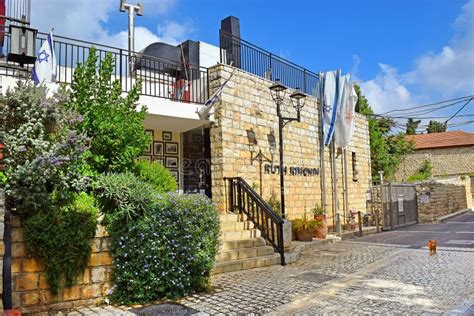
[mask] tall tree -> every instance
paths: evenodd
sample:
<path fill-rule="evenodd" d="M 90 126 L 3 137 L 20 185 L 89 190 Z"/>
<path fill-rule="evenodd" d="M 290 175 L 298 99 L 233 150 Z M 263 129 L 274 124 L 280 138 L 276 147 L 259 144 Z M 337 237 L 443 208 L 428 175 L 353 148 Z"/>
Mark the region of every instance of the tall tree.
<path fill-rule="evenodd" d="M 426 129 L 427 131 L 427 133 L 435 133 L 446 132 L 447 128 L 447 124 L 446 123 L 442 123 L 438 121 L 432 120 L 431 119 Z"/>
<path fill-rule="evenodd" d="M 358 98 L 356 106 L 356 111 L 368 117 L 371 155 L 371 164 L 372 178 L 375 180 L 379 180 L 379 171 L 384 171 L 384 177 L 388 179 L 392 178 L 395 171 L 398 166 L 403 155 L 407 154 L 413 150 L 413 145 L 411 142 L 407 142 L 403 133 L 395 134 L 391 133 L 394 126 L 394 122 L 392 119 L 381 117 L 379 118 L 374 116 L 374 112 L 370 106 L 367 99 L 363 96 L 359 87 L 355 85 L 355 88 Z"/>
<path fill-rule="evenodd" d="M 408 118 L 406 125 L 406 134 L 409 135 L 414 135 L 416 134 L 416 130 L 421 122 L 421 120 L 415 120 L 412 118 Z"/>

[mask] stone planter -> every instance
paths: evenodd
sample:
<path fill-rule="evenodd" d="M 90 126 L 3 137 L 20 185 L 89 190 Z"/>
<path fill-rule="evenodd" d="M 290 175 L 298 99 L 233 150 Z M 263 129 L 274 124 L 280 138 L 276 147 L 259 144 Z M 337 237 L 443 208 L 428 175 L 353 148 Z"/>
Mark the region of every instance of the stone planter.
<path fill-rule="evenodd" d="M 314 233 L 314 229 L 304 229 L 306 230 L 302 230 L 296 231 L 296 235 L 298 240 L 301 241 L 312 241 Z"/>
<path fill-rule="evenodd" d="M 328 231 L 328 228 L 325 215 L 314 215 L 314 219 L 322 223 L 322 226 L 318 228 L 314 231 L 314 237 L 318 239 L 325 239 L 327 235 Z"/>

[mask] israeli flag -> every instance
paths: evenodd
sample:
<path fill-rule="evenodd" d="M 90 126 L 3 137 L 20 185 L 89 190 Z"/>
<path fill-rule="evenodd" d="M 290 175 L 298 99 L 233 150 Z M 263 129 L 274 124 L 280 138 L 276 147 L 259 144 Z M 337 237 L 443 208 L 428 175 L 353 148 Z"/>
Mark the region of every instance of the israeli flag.
<path fill-rule="evenodd" d="M 54 82 L 56 78 L 57 65 L 56 60 L 53 43 L 53 38 L 51 31 L 47 39 L 41 47 L 36 60 L 33 70 L 33 79 L 37 86 L 42 83 L 47 83 Z"/>

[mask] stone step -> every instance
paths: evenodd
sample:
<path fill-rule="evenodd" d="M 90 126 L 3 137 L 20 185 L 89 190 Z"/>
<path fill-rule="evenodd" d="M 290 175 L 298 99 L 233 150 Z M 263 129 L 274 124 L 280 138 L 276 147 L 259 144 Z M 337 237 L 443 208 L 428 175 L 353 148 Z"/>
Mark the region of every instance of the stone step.
<path fill-rule="evenodd" d="M 220 213 L 219 216 L 221 222 L 236 222 L 240 219 L 239 218 L 237 214 L 229 213 Z"/>
<path fill-rule="evenodd" d="M 266 256 L 256 257 L 247 259 L 237 260 L 218 262 L 216 263 L 212 272 L 214 274 L 224 273 L 227 272 L 243 270 L 273 265 L 280 264 L 280 256 L 278 253 L 274 253 L 274 254 Z"/>
<path fill-rule="evenodd" d="M 216 262 L 223 262 L 233 260 L 239 260 L 252 258 L 257 257 L 267 256 L 273 254 L 274 250 L 272 246 L 260 246 L 258 247 L 249 248 L 233 249 L 220 251 L 216 257 Z"/>
<path fill-rule="evenodd" d="M 255 229 L 251 229 L 247 230 L 239 230 L 225 231 L 221 232 L 220 240 L 225 241 L 232 240 L 247 239 L 251 238 L 260 237 L 261 236 L 261 232 L 259 230 Z"/>
<path fill-rule="evenodd" d="M 252 229 L 255 227 L 254 226 L 253 222 L 247 221 L 236 221 L 232 222 L 221 222 L 220 227 L 222 232 L 227 231 L 232 231 L 245 230 Z"/>
<path fill-rule="evenodd" d="M 256 238 L 243 239 L 235 240 L 231 240 L 221 241 L 220 250 L 220 251 L 224 251 L 234 249 L 252 248 L 266 245 L 266 241 L 262 237 L 258 237 Z"/>

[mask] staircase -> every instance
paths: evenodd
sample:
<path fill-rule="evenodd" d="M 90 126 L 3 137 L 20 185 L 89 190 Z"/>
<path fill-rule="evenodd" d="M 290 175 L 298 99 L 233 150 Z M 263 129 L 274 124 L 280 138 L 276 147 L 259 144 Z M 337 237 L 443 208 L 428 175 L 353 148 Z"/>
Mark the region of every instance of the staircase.
<path fill-rule="evenodd" d="M 220 249 L 216 257 L 216 263 L 213 272 L 215 274 L 233 271 L 243 270 L 277 264 L 280 262 L 280 255 L 274 251 L 273 247 L 267 244 L 260 231 L 254 228 L 253 222 L 246 220 L 246 216 L 236 214 L 226 213 L 220 215 L 221 227 Z"/>
<path fill-rule="evenodd" d="M 216 263 L 213 272 L 214 274 L 266 266 L 280 263 L 285 264 L 283 241 L 283 219 L 273 211 L 267 203 L 241 178 L 227 178 L 229 184 L 228 209 L 229 213 L 220 214 L 221 228 L 220 248 L 216 258 Z"/>

